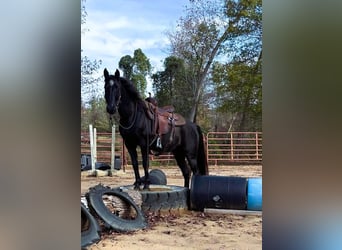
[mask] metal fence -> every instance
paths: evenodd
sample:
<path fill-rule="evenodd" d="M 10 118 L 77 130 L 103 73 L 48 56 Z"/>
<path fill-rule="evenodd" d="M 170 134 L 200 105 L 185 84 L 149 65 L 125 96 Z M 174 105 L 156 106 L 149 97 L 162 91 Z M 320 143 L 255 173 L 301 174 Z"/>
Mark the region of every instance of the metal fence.
<path fill-rule="evenodd" d="M 241 163 L 246 162 L 262 162 L 262 132 L 209 132 L 206 137 L 207 152 L 207 156 L 208 164 L 212 164 L 216 165 L 221 164 L 227 164 L 233 162 Z"/>
<path fill-rule="evenodd" d="M 221 165 L 233 163 L 261 163 L 262 159 L 262 132 L 210 132 L 204 136 L 204 143 L 205 141 L 207 159 L 209 165 Z M 97 155 L 97 161 L 111 164 L 111 151 L 112 133 L 97 133 L 96 143 Z M 115 140 L 115 156 L 120 157 L 123 168 L 132 163 L 125 147 L 122 139 L 119 133 L 116 133 Z M 167 153 L 159 156 L 150 156 L 150 162 L 151 166 L 160 166 L 158 165 L 166 166 L 168 165 L 173 166 L 177 165 L 172 154 Z M 81 154 L 90 154 L 90 139 L 88 131 L 81 133 Z M 140 152 L 138 152 L 139 160 L 139 164 L 141 164 L 141 157 Z"/>

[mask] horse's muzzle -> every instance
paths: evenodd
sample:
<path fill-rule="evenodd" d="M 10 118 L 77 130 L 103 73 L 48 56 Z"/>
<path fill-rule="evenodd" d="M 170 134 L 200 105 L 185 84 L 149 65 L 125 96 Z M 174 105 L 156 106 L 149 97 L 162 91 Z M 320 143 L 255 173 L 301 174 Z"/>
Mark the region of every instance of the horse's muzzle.
<path fill-rule="evenodd" d="M 113 113 L 114 115 L 116 111 L 116 107 L 114 106 L 108 106 L 108 104 L 106 109 L 108 113 L 112 115 Z"/>

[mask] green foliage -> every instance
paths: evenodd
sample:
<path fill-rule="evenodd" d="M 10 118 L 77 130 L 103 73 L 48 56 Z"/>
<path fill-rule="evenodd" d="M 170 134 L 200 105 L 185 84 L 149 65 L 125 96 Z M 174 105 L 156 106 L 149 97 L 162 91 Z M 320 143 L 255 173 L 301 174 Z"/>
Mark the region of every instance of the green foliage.
<path fill-rule="evenodd" d="M 254 65 L 261 51 L 261 45 L 262 27 L 261 23 L 262 15 L 262 9 L 261 0 L 192 0 L 186 10 L 186 15 L 180 19 L 176 30 L 168 34 L 171 44 L 171 49 L 172 55 L 176 56 L 184 61 L 186 72 L 186 84 L 191 87 L 191 94 L 186 93 L 188 97 L 193 99 L 188 105 L 192 108 L 189 116 L 190 120 L 196 121 L 198 114 L 206 117 L 199 117 L 200 120 L 209 126 L 211 113 L 215 113 L 215 107 L 206 105 L 206 97 L 211 91 L 220 90 L 211 88 L 210 74 L 214 74 L 213 62 L 218 61 L 224 65 L 233 62 L 239 63 L 239 65 Z M 224 96 L 233 102 L 223 103 L 219 110 L 226 106 L 237 110 L 242 98 L 246 102 L 246 98 L 240 95 L 254 92 L 245 90 L 245 84 L 241 84 L 235 87 L 231 86 L 234 91 Z M 236 68 L 227 68 L 227 70 L 232 70 L 244 74 L 247 70 Z M 247 73 L 244 77 L 246 81 L 257 81 Z M 241 121 L 246 121 L 246 112 L 242 112 L 242 116 Z M 234 112 L 230 112 L 229 116 L 234 120 Z M 231 77 L 235 77 L 233 71 Z M 250 105 L 244 104 L 245 108 Z M 252 96 L 248 99 L 253 99 Z"/>
<path fill-rule="evenodd" d="M 86 55 L 81 55 L 81 94 L 82 98 L 81 103 L 81 130 L 87 130 L 89 124 L 94 124 L 102 128 L 104 125 L 103 123 L 105 114 L 102 114 L 105 109 L 103 106 L 103 101 L 101 101 L 97 98 L 97 94 L 96 83 L 100 81 L 100 77 L 95 77 L 94 75 L 99 69 L 102 63 L 102 60 L 93 60 L 89 59 Z M 85 7 L 85 0 L 81 0 L 81 14 L 82 34 L 88 30 L 83 27 L 85 26 L 87 13 Z"/>
<path fill-rule="evenodd" d="M 165 59 L 164 64 L 164 70 L 156 73 L 152 76 L 153 83 L 153 87 L 157 101 L 159 106 L 173 105 L 177 112 L 185 116 L 188 116 L 191 110 L 192 94 L 191 86 L 188 84 L 187 77 L 187 72 L 183 60 L 174 56 L 170 56 Z"/>
<path fill-rule="evenodd" d="M 237 1 L 233 0 L 225 1 L 224 10 L 225 16 L 231 21 L 228 27 L 229 35 L 228 35 L 226 52 L 228 48 L 230 55 L 235 61 L 254 62 L 258 57 L 262 48 L 262 0 L 241 0 Z"/>
<path fill-rule="evenodd" d="M 126 55 L 121 58 L 119 62 L 119 67 L 123 72 L 123 77 L 128 78 L 126 79 L 131 79 L 132 77 L 132 73 L 134 64 L 134 60 L 130 55 Z"/>
<path fill-rule="evenodd" d="M 262 85 L 261 62 L 261 56 L 258 61 L 253 64 L 247 64 L 243 62 L 233 62 L 225 64 L 215 63 L 212 78 L 215 85 L 217 96 L 217 111 L 224 115 L 229 113 L 235 115 L 236 120 L 232 129 L 236 131 L 261 131 L 262 127 L 261 123 L 262 113 Z"/>
<path fill-rule="evenodd" d="M 90 124 L 91 124 L 96 128 L 98 132 L 110 132 L 111 130 L 109 119 L 106 112 L 105 113 L 106 108 L 106 104 L 104 98 L 94 98 L 90 100 L 88 107 L 82 106 L 81 109 L 82 113 L 81 118 L 82 116 L 81 123 L 81 130 L 84 131 L 88 131 L 89 125 Z"/>
<path fill-rule="evenodd" d="M 134 73 L 139 73 L 145 76 L 150 72 L 151 68 L 151 66 L 149 60 L 139 47 L 139 49 L 134 50 L 134 57 L 133 57 L 135 65 L 134 65 L 135 67 L 133 68 Z"/>
<path fill-rule="evenodd" d="M 119 67 L 123 72 L 124 77 L 132 81 L 135 85 L 141 96 L 145 96 L 146 89 L 147 85 L 147 81 L 146 78 L 151 72 L 151 68 L 152 68 L 148 58 L 146 56 L 142 51 L 140 48 L 134 51 L 134 54 L 132 58 L 130 55 L 123 56 L 120 60 L 119 63 Z"/>
<path fill-rule="evenodd" d="M 170 41 L 170 54 L 164 61 L 164 70 L 159 71 L 152 75 L 153 87 L 159 106 L 173 105 L 179 113 L 202 126 L 204 131 L 232 130 L 237 131 L 261 131 L 262 103 L 262 77 L 261 73 L 262 57 L 262 5 L 261 0 L 190 0 L 184 16 L 180 18 L 176 29 L 167 34 Z M 123 72 L 123 76 L 131 80 L 136 86 L 140 94 L 144 97 L 147 84 L 146 78 L 151 74 L 151 65 L 148 59 L 141 49 L 136 49 L 132 55 L 124 55 L 119 62 L 119 67 Z M 82 126 L 87 127 L 90 121 L 103 130 L 109 127 L 107 117 L 103 117 L 99 113 L 106 114 L 104 104 L 93 95 L 92 101 L 87 105 L 82 104 L 82 111 L 88 120 L 82 121 Z M 84 91 L 92 92 L 92 87 L 99 79 L 93 76 L 102 64 L 100 60 L 91 61 L 86 56 L 82 56 L 82 95 Z M 82 6 L 82 24 L 85 24 L 86 12 Z"/>
<path fill-rule="evenodd" d="M 95 89 L 95 84 L 100 81 L 100 77 L 95 77 L 94 75 L 99 69 L 103 61 L 99 60 L 91 60 L 86 56 L 82 56 L 81 59 L 81 88 L 82 96 L 90 95 L 92 97 L 96 96 L 97 92 L 96 87 Z M 87 102 L 86 100 L 82 100 L 83 102 Z"/>

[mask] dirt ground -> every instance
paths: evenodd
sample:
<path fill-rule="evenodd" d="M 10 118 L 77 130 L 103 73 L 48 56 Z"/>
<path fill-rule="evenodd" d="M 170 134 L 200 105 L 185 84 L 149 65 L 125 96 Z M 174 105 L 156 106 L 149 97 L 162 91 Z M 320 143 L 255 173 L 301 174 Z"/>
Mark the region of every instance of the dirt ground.
<path fill-rule="evenodd" d="M 170 215 L 148 216 L 149 227 L 145 229 L 129 233 L 119 233 L 111 231 L 102 232 L 101 241 L 96 244 L 91 245 L 88 250 L 130 249 L 169 250 L 194 249 L 199 250 L 210 249 L 251 250 L 262 249 L 262 215 L 249 215 L 224 214 L 187 211 L 181 214 Z M 124 173 L 121 169 L 111 177 L 107 176 L 103 177 L 93 177 L 81 176 L 81 195 L 85 194 L 89 188 L 100 183 L 106 186 L 115 187 L 123 185 L 131 185 L 134 181 L 134 175 L 131 167 L 129 165 Z M 262 177 L 262 166 L 248 165 L 239 165 L 235 166 L 209 166 L 210 175 L 229 176 L 258 177 Z M 167 184 L 183 186 L 183 178 L 178 167 L 158 167 L 167 175 Z M 143 176 L 141 169 L 140 173 Z"/>

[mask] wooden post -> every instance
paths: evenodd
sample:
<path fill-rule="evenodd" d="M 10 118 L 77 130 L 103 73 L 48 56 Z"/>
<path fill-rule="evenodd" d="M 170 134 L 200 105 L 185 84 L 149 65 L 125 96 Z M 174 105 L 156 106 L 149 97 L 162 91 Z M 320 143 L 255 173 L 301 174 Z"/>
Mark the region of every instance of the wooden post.
<path fill-rule="evenodd" d="M 231 160 L 235 159 L 234 158 L 234 147 L 233 143 L 234 143 L 233 137 L 233 133 L 231 132 L 229 132 L 231 137 L 230 140 L 231 144 L 230 142 L 231 146 L 230 144 L 231 154 Z"/>
<path fill-rule="evenodd" d="M 94 142 L 93 131 L 93 127 L 91 123 L 89 126 L 89 131 L 90 143 L 91 159 L 91 167 L 92 171 L 95 171 L 95 167 L 94 154 Z"/>
<path fill-rule="evenodd" d="M 94 144 L 94 167 L 97 161 L 97 132 L 96 128 L 92 129 L 94 130 L 93 132 L 94 140 L 93 138 Z"/>
<path fill-rule="evenodd" d="M 125 146 L 124 140 L 122 140 L 122 160 L 123 172 L 125 172 L 127 163 L 126 157 Z"/>
<path fill-rule="evenodd" d="M 111 149 L 111 169 L 112 173 L 114 171 L 115 161 L 115 124 L 113 124 L 112 129 L 112 134 Z"/>
<path fill-rule="evenodd" d="M 203 138 L 205 142 L 205 147 L 206 153 L 205 151 L 206 156 L 206 160 L 208 164 L 209 162 L 209 156 L 208 154 L 209 150 L 209 146 L 208 141 L 209 141 L 208 137 L 210 132 L 208 132 L 208 134 L 203 136 Z"/>
<path fill-rule="evenodd" d="M 255 135 L 256 141 L 256 159 L 259 160 L 258 144 L 258 132 L 255 132 L 256 137 Z"/>

